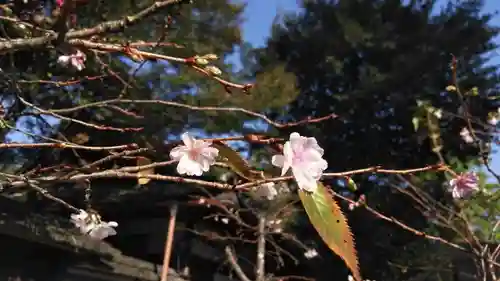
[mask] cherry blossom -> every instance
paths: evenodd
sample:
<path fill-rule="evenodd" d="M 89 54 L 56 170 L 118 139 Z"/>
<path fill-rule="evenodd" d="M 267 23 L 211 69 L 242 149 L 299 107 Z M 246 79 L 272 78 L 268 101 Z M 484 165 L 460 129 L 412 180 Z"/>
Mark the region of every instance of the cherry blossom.
<path fill-rule="evenodd" d="M 307 259 L 312 259 L 318 256 L 318 252 L 313 248 L 308 249 L 305 253 L 304 251 L 304 257 Z"/>
<path fill-rule="evenodd" d="M 278 194 L 277 190 L 274 183 L 270 182 L 268 183 L 263 184 L 255 189 L 255 194 L 259 197 L 265 198 L 268 200 L 273 200 Z"/>
<path fill-rule="evenodd" d="M 468 128 L 465 127 L 461 130 L 460 135 L 465 142 L 468 143 L 473 143 L 474 141 L 474 140 L 471 133 Z"/>
<path fill-rule="evenodd" d="M 176 147 L 170 151 L 170 157 L 176 161 L 179 161 L 177 168 L 177 172 L 180 174 L 186 174 L 190 176 L 201 176 L 205 172 L 209 171 L 210 166 L 214 164 L 219 152 L 217 148 L 211 147 L 211 142 L 195 139 L 187 133 L 183 133 L 181 137 L 184 144 Z"/>
<path fill-rule="evenodd" d="M 479 190 L 478 183 L 479 180 L 475 172 L 467 172 L 459 175 L 449 181 L 450 188 L 453 198 L 457 199 L 461 199 L 468 198 L 474 193 Z"/>
<path fill-rule="evenodd" d="M 499 120 L 499 116 L 495 115 L 493 115 L 488 119 L 488 123 L 493 126 L 496 126 L 498 124 Z"/>
<path fill-rule="evenodd" d="M 113 221 L 107 222 L 101 221 L 100 216 L 96 214 L 89 214 L 84 210 L 80 209 L 78 214 L 71 214 L 71 221 L 82 233 L 87 234 L 91 237 L 98 240 L 102 240 L 110 236 L 118 234 L 114 228 L 118 226 L 118 223 Z"/>
<path fill-rule="evenodd" d="M 315 138 L 301 136 L 295 132 L 290 135 L 290 140 L 284 144 L 284 155 L 276 155 L 272 157 L 272 164 L 282 168 L 281 176 L 285 175 L 290 168 L 299 188 L 313 193 L 317 187 L 317 182 L 321 177 L 323 172 L 328 166 L 327 161 L 322 158 L 324 151 L 318 144 Z"/>
<path fill-rule="evenodd" d="M 79 71 L 84 70 L 85 66 L 86 57 L 84 53 L 82 53 L 79 49 L 75 54 L 59 56 L 57 62 L 61 65 L 65 67 L 69 67 L 70 66 L 78 70 Z"/>
<path fill-rule="evenodd" d="M 114 228 L 118 226 L 118 223 L 113 221 L 109 221 L 111 222 L 101 222 L 94 227 L 89 233 L 90 236 L 95 239 L 101 240 L 106 238 L 109 236 L 113 236 L 117 234 L 116 230 Z"/>

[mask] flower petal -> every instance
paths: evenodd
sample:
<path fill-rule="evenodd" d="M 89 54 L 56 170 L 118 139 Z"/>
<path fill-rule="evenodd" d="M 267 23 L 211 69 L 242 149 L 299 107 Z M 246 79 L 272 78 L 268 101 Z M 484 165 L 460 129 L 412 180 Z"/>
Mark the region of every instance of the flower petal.
<path fill-rule="evenodd" d="M 208 172 L 210 168 L 210 158 L 205 158 L 202 156 L 199 158 L 203 158 L 197 163 L 201 166 L 201 170 L 204 172 Z"/>
<path fill-rule="evenodd" d="M 323 159 L 320 159 L 316 161 L 311 161 L 309 165 L 309 170 L 315 175 L 312 177 L 321 177 L 324 170 L 326 170 L 328 167 L 328 163 L 327 161 Z"/>
<path fill-rule="evenodd" d="M 63 56 L 59 56 L 57 62 L 62 65 L 65 66 L 67 66 L 70 60 L 70 57 L 65 55 L 61 55 Z"/>
<path fill-rule="evenodd" d="M 219 150 L 217 148 L 211 147 L 206 147 L 201 150 L 201 155 L 202 155 L 207 158 L 210 158 L 211 164 L 211 165 L 215 163 L 215 159 L 218 155 L 219 154 Z"/>
<path fill-rule="evenodd" d="M 105 223 L 98 225 L 97 227 L 91 230 L 89 234 L 92 238 L 100 240 L 102 240 L 110 236 L 116 235 L 118 233 L 111 227 L 110 227 Z"/>
<path fill-rule="evenodd" d="M 177 172 L 182 175 L 182 174 L 186 174 L 192 176 L 200 176 L 204 173 L 203 172 L 201 164 L 191 159 L 188 155 L 184 155 L 180 160 L 177 167 Z"/>
<path fill-rule="evenodd" d="M 304 147 L 307 140 L 306 138 L 295 132 L 290 134 L 290 139 L 289 141 L 291 149 L 293 152 L 294 153 L 300 152 L 304 150 Z"/>
<path fill-rule="evenodd" d="M 182 158 L 183 155 L 187 154 L 189 150 L 187 146 L 181 145 L 176 147 L 175 147 L 171 150 L 170 155 L 170 156 L 173 160 L 178 161 Z"/>
<path fill-rule="evenodd" d="M 319 151 L 312 149 L 306 149 L 303 154 L 303 161 L 308 162 L 319 162 L 323 160 L 322 155 Z"/>
<path fill-rule="evenodd" d="M 111 221 L 107 223 L 110 227 L 117 227 L 118 225 L 118 223 L 114 221 Z"/>
<path fill-rule="evenodd" d="M 266 183 L 261 185 L 256 188 L 255 193 L 258 197 L 264 197 L 268 200 L 271 200 L 275 198 L 278 194 L 277 189 L 276 191 L 275 184 L 271 182 L 270 183 Z"/>
<path fill-rule="evenodd" d="M 283 155 L 273 155 L 271 161 L 272 165 L 282 168 L 285 164 L 285 156 Z"/>
<path fill-rule="evenodd" d="M 292 166 L 294 157 L 294 152 L 291 145 L 290 141 L 287 141 L 284 145 L 283 153 L 284 153 L 285 160 L 283 166 L 282 165 L 283 170 L 283 174 Z"/>
<path fill-rule="evenodd" d="M 305 147 L 309 150 L 310 149 L 316 151 L 318 154 L 319 152 L 320 157 L 323 156 L 324 152 L 324 151 L 318 144 L 316 139 L 312 137 L 310 137 L 306 139 Z"/>
<path fill-rule="evenodd" d="M 190 149 L 194 148 L 195 146 L 195 142 L 196 140 L 187 132 L 186 132 L 181 135 L 181 138 L 184 144 Z"/>
<path fill-rule="evenodd" d="M 312 177 L 305 171 L 302 169 L 296 167 L 292 167 L 292 171 L 295 179 L 300 189 L 307 190 L 305 191 L 313 192 L 316 190 L 317 186 L 317 181 Z"/>

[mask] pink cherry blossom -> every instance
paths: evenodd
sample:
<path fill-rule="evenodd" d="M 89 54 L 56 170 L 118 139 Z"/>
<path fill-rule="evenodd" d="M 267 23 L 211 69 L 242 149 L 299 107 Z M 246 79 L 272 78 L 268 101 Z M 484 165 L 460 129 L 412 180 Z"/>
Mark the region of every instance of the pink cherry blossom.
<path fill-rule="evenodd" d="M 80 71 L 85 68 L 85 64 L 86 58 L 85 54 L 83 53 L 79 50 L 74 54 L 68 55 L 63 55 L 58 58 L 57 62 L 61 65 L 65 67 L 71 66 L 79 71 Z"/>
<path fill-rule="evenodd" d="M 467 172 L 459 175 L 449 181 L 450 188 L 453 198 L 460 199 L 469 198 L 471 195 L 479 190 L 478 183 L 479 180 L 475 172 Z"/>
<path fill-rule="evenodd" d="M 282 168 L 282 176 L 285 175 L 290 168 L 299 188 L 313 193 L 317 187 L 317 182 L 321 177 L 324 171 L 328 166 L 327 161 L 322 158 L 324 151 L 318 144 L 315 138 L 301 136 L 295 132 L 290 135 L 290 140 L 284 144 L 284 155 L 276 155 L 272 157 L 272 164 Z"/>
<path fill-rule="evenodd" d="M 187 133 L 181 135 L 184 145 L 178 146 L 171 150 L 170 155 L 171 158 L 179 162 L 177 168 L 177 172 L 180 174 L 186 174 L 192 176 L 201 176 L 204 172 L 208 172 L 211 165 L 215 164 L 215 159 L 219 153 L 218 149 L 211 147 L 211 142 L 195 139 Z"/>

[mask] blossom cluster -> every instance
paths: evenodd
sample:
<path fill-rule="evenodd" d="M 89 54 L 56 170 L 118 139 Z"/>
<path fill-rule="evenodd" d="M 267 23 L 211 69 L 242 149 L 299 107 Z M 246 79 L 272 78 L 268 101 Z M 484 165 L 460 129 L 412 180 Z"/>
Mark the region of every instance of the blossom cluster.
<path fill-rule="evenodd" d="M 327 161 L 323 159 L 324 150 L 318 144 L 315 138 L 308 138 L 300 135 L 295 132 L 290 135 L 290 140 L 285 143 L 284 148 L 283 155 L 276 155 L 272 157 L 272 164 L 283 169 L 280 175 L 284 176 L 290 169 L 299 188 L 310 192 L 314 192 L 317 186 L 317 182 L 321 177 L 323 172 L 328 166 Z M 200 176 L 205 172 L 209 171 L 210 166 L 214 164 L 219 153 L 218 149 L 211 146 L 211 141 L 197 140 L 187 133 L 184 133 L 181 137 L 184 144 L 174 148 L 170 153 L 171 158 L 178 161 L 177 170 L 178 174 L 184 174 L 194 176 Z M 274 183 L 264 185 L 266 195 L 270 198 L 275 196 Z"/>
<path fill-rule="evenodd" d="M 317 183 L 329 165 L 323 157 L 324 151 L 318 144 L 315 138 L 302 136 L 295 132 L 290 134 L 289 140 L 284 144 L 283 153 L 272 157 L 271 162 L 274 166 L 281 168 L 281 177 L 290 171 L 299 189 L 309 192 L 314 192 L 317 187 Z M 178 162 L 176 170 L 180 175 L 201 176 L 209 170 L 215 163 L 220 151 L 209 141 L 196 139 L 187 132 L 181 135 L 182 144 L 172 149 L 169 157 Z M 96 239 L 102 239 L 116 234 L 115 228 L 119 224 L 115 222 L 102 222 L 99 215 L 80 210 L 80 212 L 71 216 L 71 220 L 82 233 L 87 234 Z M 474 173 L 463 173 L 453 178 L 449 183 L 451 193 L 454 198 L 459 199 L 468 198 L 478 190 L 478 176 Z M 259 196 L 268 200 L 274 199 L 278 194 L 274 183 L 266 183 L 256 188 L 255 193 Z"/>
<path fill-rule="evenodd" d="M 314 192 L 317 186 L 317 182 L 321 177 L 328 165 L 327 161 L 322 158 L 324 151 L 318 144 L 315 138 L 310 138 L 302 136 L 295 132 L 290 135 L 290 140 L 285 143 L 284 150 L 282 155 L 276 155 L 272 157 L 272 164 L 281 168 L 281 174 L 283 177 L 290 169 L 299 188 L 308 192 Z M 176 170 L 180 175 L 196 176 L 200 176 L 209 171 L 210 167 L 216 163 L 216 159 L 219 155 L 219 150 L 211 145 L 211 141 L 198 140 L 186 132 L 180 136 L 183 144 L 171 149 L 170 156 L 173 160 L 178 162 Z M 71 221 L 82 233 L 90 235 L 93 238 L 101 240 L 116 234 L 115 228 L 119 224 L 115 222 L 103 222 L 99 215 L 80 210 L 78 214 L 71 215 Z M 256 189 L 256 194 L 261 197 L 271 200 L 275 198 L 278 194 L 274 183 L 265 183 Z M 60 60 L 77 67 L 80 58 L 68 56 Z"/>

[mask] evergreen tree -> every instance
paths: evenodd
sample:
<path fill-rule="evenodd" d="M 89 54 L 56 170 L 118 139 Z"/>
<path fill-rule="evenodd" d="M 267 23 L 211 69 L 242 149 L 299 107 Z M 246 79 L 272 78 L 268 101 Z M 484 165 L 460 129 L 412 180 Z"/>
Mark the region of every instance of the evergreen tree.
<path fill-rule="evenodd" d="M 375 166 L 404 169 L 436 164 L 440 162 L 432 135 L 438 132 L 442 145 L 440 156 L 457 171 L 475 165 L 481 161 L 481 154 L 488 154 L 491 128 L 486 122 L 489 114 L 497 109 L 499 78 L 496 65 L 487 65 L 489 53 L 497 48 L 492 39 L 498 34 L 498 28 L 489 24 L 493 15 L 482 11 L 483 1 L 463 1 L 440 8 L 436 1 L 411 1 L 406 4 L 402 1 L 379 0 L 304 1 L 300 14 L 287 16 L 283 22 L 275 25 L 266 47 L 255 51 L 257 65 L 250 65 L 258 76 L 274 75 L 266 69 L 278 66 L 295 75 L 298 96 L 286 107 L 265 111 L 271 116 L 288 122 L 335 113 L 338 118 L 301 127 L 300 134 L 316 136 L 319 143 L 328 147 L 325 157 L 329 163 L 329 171 L 341 171 Z M 370 213 L 356 210 L 350 218 L 360 252 L 361 264 L 364 275 L 377 280 L 407 280 L 421 275 L 419 270 L 407 270 L 414 265 L 436 263 L 427 258 L 434 253 L 432 243 L 392 224 L 382 223 Z M 356 193 L 365 193 L 370 206 L 417 229 L 427 229 L 429 221 L 423 214 L 422 208 L 404 193 L 412 193 L 411 188 L 399 189 L 405 185 L 399 177 L 361 176 L 354 178 L 360 188 Z M 429 194 L 432 202 L 439 202 L 448 206 L 454 206 L 443 184 L 445 177 L 424 173 L 410 179 L 421 191 Z M 422 101 L 443 112 L 436 130 L 425 125 L 426 121 L 417 118 Z M 480 146 L 465 143 L 459 132 L 467 125 L 463 100 L 472 116 L 472 125 L 484 143 Z M 459 84 L 466 94 L 464 98 L 446 86 L 454 84 L 451 66 L 455 57 L 458 62 L 456 72 Z M 321 276 L 335 276 L 339 269 L 325 266 Z M 440 234 L 451 240 L 456 239 L 456 232 L 442 230 Z M 331 182 L 337 192 L 344 192 L 346 186 Z M 452 276 L 443 273 L 441 277 L 451 281 Z M 451 261 L 443 256 L 438 256 L 447 264 Z M 430 280 L 435 280 L 434 272 L 428 273 Z M 416 131 L 415 121 L 420 124 Z"/>

